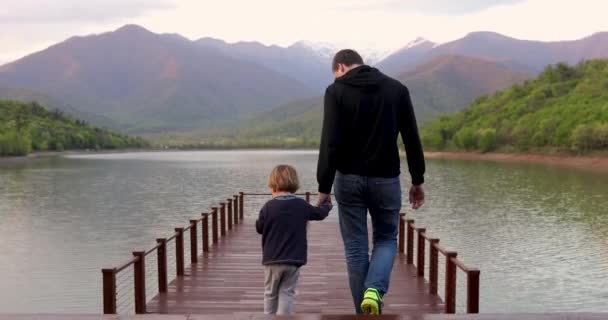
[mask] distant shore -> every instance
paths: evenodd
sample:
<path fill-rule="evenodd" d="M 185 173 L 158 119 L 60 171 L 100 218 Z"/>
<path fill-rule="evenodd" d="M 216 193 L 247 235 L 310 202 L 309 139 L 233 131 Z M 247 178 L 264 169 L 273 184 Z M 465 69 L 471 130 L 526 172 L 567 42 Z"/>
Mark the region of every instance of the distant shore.
<path fill-rule="evenodd" d="M 608 172 L 608 155 L 575 156 L 571 155 L 543 155 L 539 154 L 495 153 L 456 152 L 425 152 L 426 159 L 445 159 L 468 160 L 476 160 L 502 162 L 508 162 L 531 163 L 542 164 L 554 166 L 562 166 L 595 171 Z"/>
<path fill-rule="evenodd" d="M 425 154 L 426 159 L 467 160 L 506 162 L 531 163 L 567 167 L 604 172 L 608 172 L 608 154 L 602 155 L 587 155 L 583 156 L 565 155 L 520 154 L 516 153 L 494 153 L 433 151 L 427 151 Z M 34 152 L 26 156 L 18 157 L 0 157 L 0 163 L 11 163 L 27 161 L 45 157 L 49 157 L 73 154 L 96 154 L 113 153 L 136 152 L 145 152 L 149 151 L 158 152 L 192 151 L 231 150 L 261 150 L 265 149 L 272 150 L 317 150 L 314 148 L 206 148 L 202 149 L 134 149 L 112 150 L 73 150 L 58 152 Z"/>
<path fill-rule="evenodd" d="M 52 157 L 67 155 L 95 154 L 114 153 L 134 152 L 149 151 L 155 151 L 151 149 L 119 149 L 111 150 L 107 150 L 77 150 L 55 151 L 36 151 L 24 156 L 0 156 L 0 163 L 15 163 L 29 161 L 41 158 Z"/>

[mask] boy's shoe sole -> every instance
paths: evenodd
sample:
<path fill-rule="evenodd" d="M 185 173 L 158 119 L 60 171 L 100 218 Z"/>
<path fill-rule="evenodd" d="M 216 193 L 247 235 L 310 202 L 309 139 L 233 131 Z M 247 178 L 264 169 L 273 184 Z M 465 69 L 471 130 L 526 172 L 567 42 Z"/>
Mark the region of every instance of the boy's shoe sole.
<path fill-rule="evenodd" d="M 382 299 L 378 290 L 372 288 L 368 288 L 365 292 L 361 307 L 363 313 L 369 315 L 380 315 L 382 306 Z"/>

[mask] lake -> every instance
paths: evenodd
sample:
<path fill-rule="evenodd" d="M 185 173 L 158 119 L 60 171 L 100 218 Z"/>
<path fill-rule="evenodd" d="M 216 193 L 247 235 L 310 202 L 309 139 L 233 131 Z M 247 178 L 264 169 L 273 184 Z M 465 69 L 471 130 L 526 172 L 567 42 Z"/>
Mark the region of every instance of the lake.
<path fill-rule="evenodd" d="M 0 163 L 0 286 L 0 313 L 101 313 L 101 268 L 125 261 L 133 250 L 152 247 L 156 238 L 169 235 L 173 227 L 183 226 L 213 205 L 238 191 L 265 192 L 266 175 L 276 163 L 294 164 L 299 171 L 303 191 L 316 191 L 316 153 L 307 151 L 202 151 L 198 152 L 156 152 L 74 155 L 42 158 L 20 162 Z M 507 312 L 608 311 L 608 175 L 557 167 L 475 161 L 428 160 L 426 180 L 427 205 L 416 213 L 404 208 L 421 225 L 427 226 L 429 233 L 440 238 L 443 245 L 456 250 L 463 262 L 481 269 L 481 312 Z M 463 304 L 463 296 L 459 291 L 458 303 Z M 404 187 L 410 176 L 403 174 Z"/>

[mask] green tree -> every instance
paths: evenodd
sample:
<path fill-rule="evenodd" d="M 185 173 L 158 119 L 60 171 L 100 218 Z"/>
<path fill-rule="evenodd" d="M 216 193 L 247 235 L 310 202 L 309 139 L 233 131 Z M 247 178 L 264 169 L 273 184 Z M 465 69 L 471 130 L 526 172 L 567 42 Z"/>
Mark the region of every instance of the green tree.
<path fill-rule="evenodd" d="M 478 143 L 479 149 L 483 152 L 489 152 L 494 150 L 496 146 L 496 130 L 492 128 L 485 128 L 478 131 Z"/>

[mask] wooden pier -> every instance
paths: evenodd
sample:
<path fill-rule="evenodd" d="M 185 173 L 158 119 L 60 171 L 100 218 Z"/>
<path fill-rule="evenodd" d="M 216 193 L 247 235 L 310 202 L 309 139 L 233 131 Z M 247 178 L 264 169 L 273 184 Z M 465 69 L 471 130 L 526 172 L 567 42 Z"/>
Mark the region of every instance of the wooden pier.
<path fill-rule="evenodd" d="M 147 251 L 134 252 L 130 260 L 119 266 L 103 269 L 103 310 L 106 315 L 118 313 L 233 316 L 256 315 L 263 313 L 263 267 L 261 263 L 261 239 L 254 227 L 256 212 L 245 212 L 245 199 L 269 199 L 269 195 L 240 193 L 222 202 L 209 213 L 203 213 L 200 218 L 191 220 L 186 228 L 176 228 L 172 237 L 157 239 L 156 246 Z M 395 261 L 389 292 L 385 299 L 384 313 L 399 315 L 418 315 L 456 312 L 456 277 L 458 269 L 463 270 L 467 280 L 465 313 L 479 313 L 479 270 L 467 267 L 457 258 L 457 254 L 439 245 L 439 239 L 429 237 L 424 228 L 416 227 L 414 221 L 402 215 L 400 224 L 399 253 Z M 347 315 L 355 313 L 347 278 L 344 249 L 337 222 L 337 208 L 326 221 L 309 223 L 309 264 L 303 267 L 297 293 L 296 314 L 321 315 Z M 132 271 L 132 277 L 128 277 L 126 288 L 133 288 L 125 293 L 118 293 L 122 274 Z M 438 296 L 439 272 L 445 272 L 444 301 Z M 152 282 L 159 288 L 153 295 L 147 296 L 146 284 Z M 174 280 L 169 281 L 169 258 L 175 262 Z M 146 265 L 147 257 L 156 257 L 154 265 Z M 445 265 L 439 265 L 439 254 L 444 255 Z M 310 202 L 312 193 L 300 194 Z M 133 301 L 125 309 L 121 300 Z M 427 270 L 428 281 L 424 279 Z M 188 262 L 185 253 L 189 253 Z"/>

